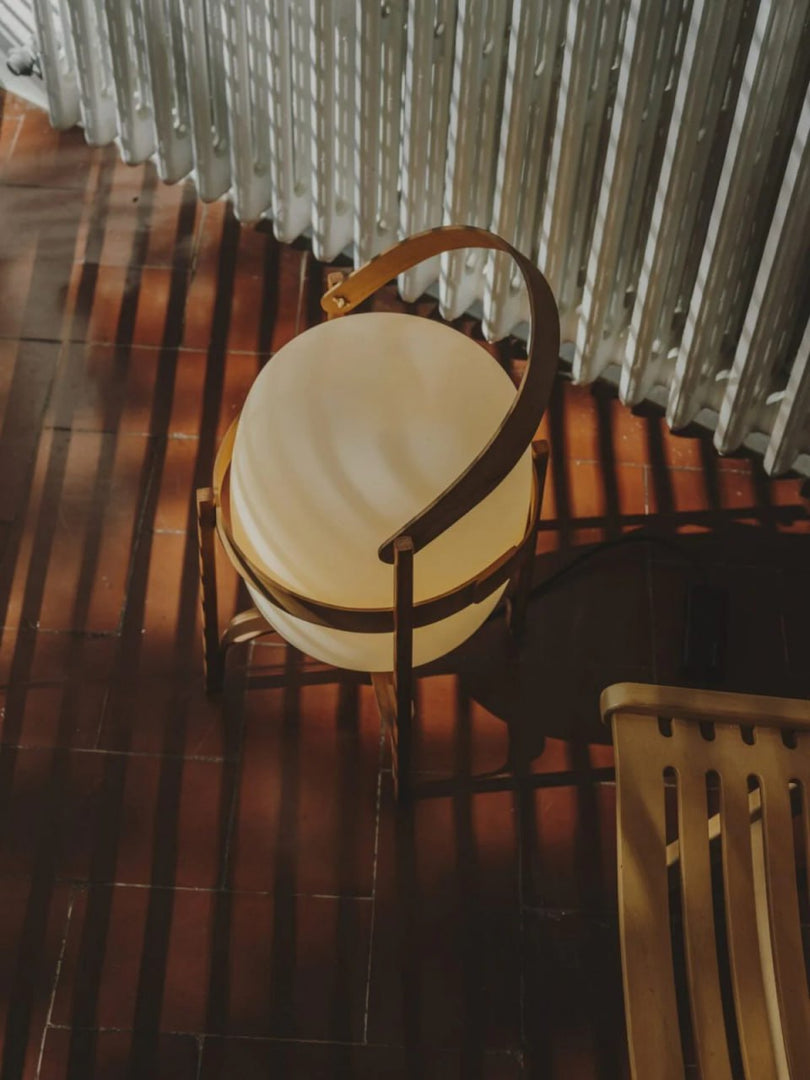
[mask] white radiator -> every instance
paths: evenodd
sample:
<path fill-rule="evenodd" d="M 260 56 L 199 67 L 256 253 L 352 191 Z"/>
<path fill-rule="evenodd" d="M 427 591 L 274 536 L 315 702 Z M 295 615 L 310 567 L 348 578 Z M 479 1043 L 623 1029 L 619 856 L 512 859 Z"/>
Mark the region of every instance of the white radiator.
<path fill-rule="evenodd" d="M 316 256 L 327 260 L 349 247 L 358 264 L 399 237 L 445 221 L 489 226 L 538 260 L 559 300 L 575 380 L 615 377 L 623 401 L 658 400 L 675 428 L 695 419 L 712 425 L 720 452 L 747 443 L 762 451 L 769 471 L 810 470 L 810 269 L 808 254 L 810 231 L 810 0 L 343 0 L 0 0 L 0 25 L 11 6 L 34 11 L 52 120 L 59 128 L 81 122 L 92 144 L 118 139 L 125 160 L 136 163 L 152 155 L 167 182 L 193 173 L 202 199 L 230 196 L 243 220 L 271 217 L 279 239 L 289 241 L 308 230 Z M 479 302 L 488 338 L 522 330 L 527 308 L 513 269 L 500 256 L 456 253 L 405 274 L 399 287 L 409 300 L 436 283 L 443 314 L 452 318 Z"/>

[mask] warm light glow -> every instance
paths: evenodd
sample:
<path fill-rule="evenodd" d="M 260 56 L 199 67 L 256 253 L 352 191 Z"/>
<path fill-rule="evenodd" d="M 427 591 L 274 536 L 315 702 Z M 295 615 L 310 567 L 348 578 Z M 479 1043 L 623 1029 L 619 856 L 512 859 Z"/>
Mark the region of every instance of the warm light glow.
<path fill-rule="evenodd" d="M 291 340 L 263 369 L 248 395 L 237 431 L 232 463 L 231 506 L 235 539 L 249 557 L 286 586 L 322 602 L 351 607 L 392 607 L 394 569 L 378 560 L 377 547 L 425 507 L 465 469 L 495 433 L 516 392 L 508 375 L 482 347 L 446 325 L 410 315 L 374 313 L 349 316 L 319 325 Z M 414 557 L 416 602 L 450 590 L 476 574 L 518 542 L 525 528 L 533 483 L 530 449 L 489 497 Z M 393 669 L 391 634 L 361 634 L 325 628 L 288 615 L 252 590 L 257 608 L 284 637 L 306 653 L 341 667 L 369 671 Z M 423 664 L 450 651 L 473 633 L 493 609 L 503 591 L 502 586 L 482 602 L 414 633 L 414 664 Z"/>

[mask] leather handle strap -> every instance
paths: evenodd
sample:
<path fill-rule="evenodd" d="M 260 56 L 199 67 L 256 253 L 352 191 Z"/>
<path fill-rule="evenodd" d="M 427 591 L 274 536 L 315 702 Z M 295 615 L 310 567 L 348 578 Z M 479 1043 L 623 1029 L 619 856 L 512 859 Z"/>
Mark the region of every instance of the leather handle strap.
<path fill-rule="evenodd" d="M 470 247 L 504 251 L 515 260 L 527 285 L 530 310 L 530 333 L 527 347 L 528 361 L 517 395 L 495 435 L 464 471 L 435 499 L 380 546 L 378 554 L 383 563 L 394 564 L 394 542 L 403 535 L 412 537 L 415 552 L 420 550 L 460 519 L 497 487 L 513 468 L 532 441 L 550 396 L 559 358 L 560 332 L 557 306 L 547 281 L 535 265 L 503 239 L 486 230 L 471 226 L 442 226 L 410 237 L 375 257 L 327 291 L 321 299 L 321 307 L 331 317 L 347 314 L 370 295 L 397 275 L 424 260 L 447 251 Z"/>
<path fill-rule="evenodd" d="M 213 473 L 213 493 L 216 512 L 216 528 L 226 554 L 238 574 L 272 604 L 306 622 L 356 633 L 390 633 L 394 627 L 394 612 L 392 608 L 349 608 L 328 604 L 296 592 L 274 578 L 262 567 L 256 564 L 238 544 L 233 531 L 230 508 L 229 476 L 238 422 L 236 417 L 225 434 L 216 455 Z M 537 526 L 542 498 L 545 468 L 538 470 L 536 457 L 530 506 L 522 540 L 475 575 L 449 591 L 414 604 L 414 628 L 427 626 L 447 618 L 472 604 L 479 603 L 510 578 L 534 551 Z M 538 444 L 538 452 L 547 457 L 548 445 L 542 442 Z"/>

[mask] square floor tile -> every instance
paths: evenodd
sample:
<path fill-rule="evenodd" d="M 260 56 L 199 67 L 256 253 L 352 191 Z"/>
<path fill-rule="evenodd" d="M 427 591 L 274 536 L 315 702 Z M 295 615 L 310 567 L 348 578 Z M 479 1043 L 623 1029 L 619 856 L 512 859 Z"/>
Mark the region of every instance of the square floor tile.
<path fill-rule="evenodd" d="M 74 1033 L 67 1029 L 50 1027 L 44 1043 L 38 1080 L 61 1080 L 69 1074 L 102 1077 L 106 1080 L 128 1080 L 134 1073 L 147 1076 L 154 1080 L 197 1080 L 200 1046 L 196 1037 L 161 1034 L 102 1031 L 81 1031 Z"/>
<path fill-rule="evenodd" d="M 618 928 L 615 922 L 599 922 L 574 914 L 548 915 L 542 912 L 527 912 L 524 924 L 525 1001 L 524 1016 L 528 1044 L 527 1071 L 530 1076 L 546 1076 L 561 1080 L 571 1077 L 595 1078 L 604 1075 L 627 1077 L 622 992 L 619 958 Z"/>
<path fill-rule="evenodd" d="M 398 1044 L 509 1050 L 520 1048 L 520 925 L 518 911 L 517 843 L 514 799 L 511 793 L 494 793 L 416 800 L 411 823 L 403 818 L 397 827 L 391 802 L 390 781 L 385 781 L 369 1000 L 369 1041 Z"/>
<path fill-rule="evenodd" d="M 418 773 L 451 777 L 469 777 L 503 768 L 509 760 L 509 735 L 506 723 L 467 695 L 463 682 L 456 674 L 424 676 L 417 682 L 417 708 L 413 742 L 414 768 Z"/>
<path fill-rule="evenodd" d="M 0 1030 L 2 1042 L 2 1070 L 6 1075 L 32 1080 L 38 1077 L 37 1066 L 71 904 L 71 890 L 65 885 L 52 886 L 44 881 L 37 885 L 24 880 L 3 880 L 0 903 L 0 946 L 4 960 L 0 973 Z"/>
<path fill-rule="evenodd" d="M 0 478 L 0 521 L 13 521 L 24 514 L 30 494 L 30 487 L 39 438 L 39 429 L 58 363 L 59 347 L 56 343 L 0 341 L 0 411 L 3 415 L 0 430 L 0 451 L 4 465 Z"/>
<path fill-rule="evenodd" d="M 533 909 L 550 912 L 581 911 L 606 915 L 616 910 L 615 834 L 615 790 L 612 785 L 583 782 L 578 784 L 538 786 L 533 790 L 527 789 L 521 800 L 520 827 L 523 850 L 521 877 L 524 904 Z"/>
<path fill-rule="evenodd" d="M 159 1022 L 159 1030 L 358 1041 L 362 1038 L 371 910 L 366 901 L 118 887 L 92 888 L 77 901 L 53 1009 L 53 1023 L 131 1029 L 138 1016 Z M 99 937 L 101 926 L 107 929 L 102 941 Z"/>
<path fill-rule="evenodd" d="M 645 421 L 620 405 L 609 389 L 598 384 L 591 386 L 578 386 L 558 376 L 543 424 L 542 436 L 550 440 L 553 454 L 570 461 L 645 464 L 648 458 Z"/>
<path fill-rule="evenodd" d="M 77 260 L 97 262 L 105 266 L 170 266 L 179 262 L 190 263 L 195 237 L 194 219 L 201 216 L 203 207 L 196 205 L 196 195 L 192 181 L 169 185 L 160 182 L 153 161 L 139 166 L 128 166 L 115 155 L 101 167 L 106 197 L 94 201 L 82 224 L 77 250 Z M 191 227 L 180 221 L 182 208 L 188 202 L 191 206 Z"/>
<path fill-rule="evenodd" d="M 289 1076 L 301 1080 L 319 1080 L 323 1077 L 343 1077 L 358 1080 L 400 1080 L 417 1076 L 422 1080 L 456 1080 L 460 1077 L 478 1075 L 490 1080 L 517 1080 L 525 1075 L 519 1058 L 510 1054 L 452 1050 L 435 1050 L 418 1047 L 401 1048 L 384 1046 L 338 1045 L 239 1039 L 220 1039 L 206 1038 L 204 1047 L 200 1080 L 218 1080 L 233 1076 L 245 1080 L 257 1080 L 272 1076 Z"/>
<path fill-rule="evenodd" d="M 33 484 L 33 501 L 29 508 L 12 595 L 6 618 L 9 625 L 33 625 L 46 630 L 103 633 L 118 633 L 125 599 L 129 566 L 137 521 L 138 502 L 148 477 L 148 441 L 142 437 L 59 431 L 48 432 L 41 440 Z"/>
<path fill-rule="evenodd" d="M 182 272 L 163 267 L 99 266 L 88 271 L 88 263 L 74 263 L 71 276 L 71 290 L 76 299 L 70 329 L 71 339 L 91 343 L 158 347 L 179 342 L 180 326 L 187 285 Z M 80 284 L 90 273 L 93 289 L 84 290 Z"/>
<path fill-rule="evenodd" d="M 223 777 L 225 768 L 222 762 L 134 755 L 94 754 L 78 757 L 73 765 L 70 831 L 66 829 L 65 854 L 59 865 L 61 875 L 83 881 L 197 888 L 216 888 L 223 874 L 222 862 L 233 793 Z"/>
<path fill-rule="evenodd" d="M 376 843 L 379 752 L 379 724 L 371 688 L 350 681 L 338 682 L 341 672 L 333 671 L 333 682 L 309 685 L 306 664 L 297 660 L 286 665 L 287 688 L 267 691 L 247 688 L 244 695 L 244 735 L 238 805 L 233 838 L 233 887 L 241 889 L 282 890 L 306 894 L 371 896 Z"/>
<path fill-rule="evenodd" d="M 0 873 L 7 876 L 54 875 L 61 877 L 83 877 L 88 875 L 98 831 L 103 827 L 97 815 L 104 779 L 104 763 L 97 754 L 59 750 L 17 750 L 4 746 L 0 750 L 0 768 L 4 792 L 5 815 L 0 840 Z"/>
<path fill-rule="evenodd" d="M 77 127 L 65 132 L 58 131 L 51 127 L 48 114 L 40 109 L 33 109 L 26 112 L 10 158 L 6 161 L 2 176 L 4 183 L 29 185 L 63 189 L 83 188 L 93 165 L 103 152 L 87 147 L 82 130 Z"/>
<path fill-rule="evenodd" d="M 84 684 L 74 681 L 49 685 L 15 685 L 11 691 L 0 691 L 0 740 L 10 745 L 32 747 L 70 746 L 76 748 L 90 749 L 96 746 L 108 692 L 108 684 L 101 682 Z"/>
<path fill-rule="evenodd" d="M 115 695 L 108 695 L 98 734 L 98 748 L 105 750 L 153 754 L 180 754 L 185 756 L 211 759 L 236 756 L 241 735 L 241 715 L 238 702 L 230 690 L 230 683 L 239 679 L 238 671 L 229 675 L 224 694 L 208 695 L 204 689 L 202 663 L 196 671 L 188 671 L 174 675 L 149 672 L 149 660 L 142 655 L 140 668 L 144 676 L 135 680 L 126 704 Z"/>
<path fill-rule="evenodd" d="M 143 637 L 137 668 L 140 678 L 180 680 L 201 680 L 203 671 L 202 614 L 199 596 L 200 568 L 196 530 L 188 532 L 154 532 L 149 539 L 149 563 L 141 625 Z M 222 629 L 233 615 L 247 606 L 235 572 L 218 546 L 215 558 L 220 625 Z"/>
<path fill-rule="evenodd" d="M 156 395 L 166 382 L 161 376 L 163 361 L 160 351 L 153 348 L 125 347 L 74 342 L 65 347 L 45 421 L 46 426 L 67 427 L 86 432 L 117 432 L 124 434 L 149 435 L 155 432 Z"/>

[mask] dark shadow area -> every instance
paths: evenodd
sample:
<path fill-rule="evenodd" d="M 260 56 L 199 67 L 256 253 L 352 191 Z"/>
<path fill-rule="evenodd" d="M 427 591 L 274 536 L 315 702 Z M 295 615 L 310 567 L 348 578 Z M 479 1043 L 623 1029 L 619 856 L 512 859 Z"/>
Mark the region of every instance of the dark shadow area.
<path fill-rule="evenodd" d="M 722 533 L 680 536 L 676 547 L 657 548 L 655 533 L 648 533 L 644 542 L 605 549 L 560 576 L 560 560 L 556 553 L 535 558 L 535 594 L 529 604 L 525 641 L 517 649 L 500 619 L 492 619 L 452 657 L 464 691 L 509 725 L 531 757 L 542 755 L 545 736 L 609 743 L 609 734 L 599 723 L 595 677 L 604 670 L 610 681 L 643 680 L 638 672 L 644 668 L 652 682 L 659 667 L 669 683 L 690 685 L 683 659 L 687 590 L 695 581 L 708 580 L 729 591 L 730 622 L 738 616 L 752 577 L 764 576 L 766 585 L 787 585 L 781 579 L 783 567 L 798 566 L 807 557 L 808 538 L 774 531 L 766 541 L 759 527 L 726 521 Z M 770 647 L 761 656 L 761 664 L 756 664 L 758 635 L 765 641 L 779 625 L 775 621 L 746 627 L 746 655 L 755 663 L 742 665 L 733 654 L 728 658 L 727 671 L 717 688 L 756 693 L 784 694 L 787 666 L 772 670 Z M 630 653 L 616 662 L 611 655 L 616 637 L 627 623 L 638 619 L 651 644 L 655 622 L 657 657 L 648 648 L 641 658 Z M 606 584 L 622 575 L 626 580 L 626 606 L 606 596 Z M 664 575 L 673 587 L 660 597 L 647 591 L 650 573 Z M 757 562 L 740 564 L 739 583 L 733 570 L 734 554 L 749 550 Z M 797 694 L 802 690 L 795 676 L 791 680 Z M 804 693 L 810 692 L 810 680 L 804 679 Z M 633 550 L 649 546 L 649 553 Z"/>

